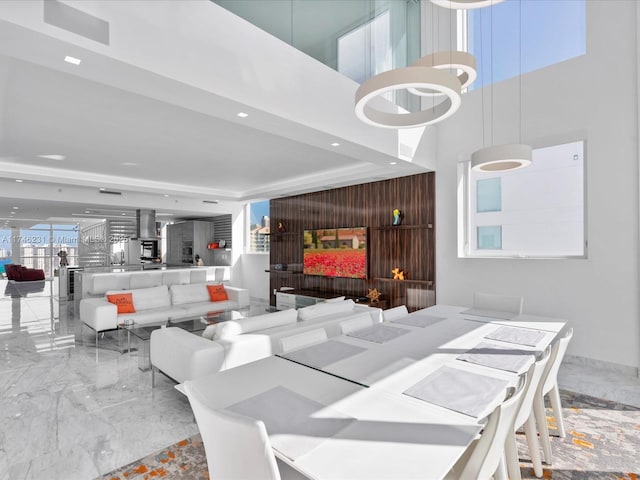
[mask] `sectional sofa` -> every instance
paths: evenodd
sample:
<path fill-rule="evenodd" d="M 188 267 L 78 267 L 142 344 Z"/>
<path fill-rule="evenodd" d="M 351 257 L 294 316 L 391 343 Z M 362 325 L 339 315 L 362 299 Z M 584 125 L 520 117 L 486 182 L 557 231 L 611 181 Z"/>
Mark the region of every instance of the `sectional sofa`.
<path fill-rule="evenodd" d="M 376 323 L 382 322 L 382 309 L 357 304 L 350 300 L 341 300 L 336 302 L 324 302 L 297 310 L 292 309 L 210 325 L 201 335 L 187 332 L 177 327 L 168 327 L 152 331 L 150 342 L 150 360 L 152 365 L 154 381 L 156 372 L 160 371 L 176 381 L 181 382 L 234 367 L 276 354 L 281 353 L 281 339 L 290 336 L 316 329 L 323 328 L 329 338 L 341 334 L 340 323 L 359 318 L 369 318 Z"/>
<path fill-rule="evenodd" d="M 228 298 L 226 300 L 212 301 L 207 287 L 214 283 L 196 283 L 183 285 L 161 285 L 145 288 L 107 291 L 104 296 L 97 298 L 83 298 L 79 304 L 80 320 L 96 332 L 96 339 L 99 332 L 114 329 L 126 319 L 131 319 L 136 324 L 142 325 L 195 316 L 205 314 L 210 311 L 239 309 L 250 305 L 249 290 L 227 286 L 223 286 Z M 130 293 L 134 312 L 120 313 L 117 305 L 107 300 L 107 295 L 119 296 Z"/>

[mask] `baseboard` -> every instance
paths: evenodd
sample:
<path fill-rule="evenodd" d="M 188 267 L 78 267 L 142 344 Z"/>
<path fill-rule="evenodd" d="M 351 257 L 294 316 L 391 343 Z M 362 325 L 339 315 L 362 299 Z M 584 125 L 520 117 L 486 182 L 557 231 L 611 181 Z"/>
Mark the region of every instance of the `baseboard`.
<path fill-rule="evenodd" d="M 574 355 L 566 354 L 564 358 L 565 362 L 577 365 L 587 366 L 593 368 L 614 372 L 625 375 L 634 376 L 640 379 L 640 368 L 621 364 Z"/>

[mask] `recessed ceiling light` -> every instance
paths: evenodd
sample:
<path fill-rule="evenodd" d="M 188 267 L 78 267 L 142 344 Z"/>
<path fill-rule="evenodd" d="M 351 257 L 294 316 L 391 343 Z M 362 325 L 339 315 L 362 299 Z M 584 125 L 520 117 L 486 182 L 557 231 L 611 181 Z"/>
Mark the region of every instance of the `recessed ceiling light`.
<path fill-rule="evenodd" d="M 24 181 L 20 179 L 16 179 L 15 181 L 19 183 L 22 183 Z"/>
<path fill-rule="evenodd" d="M 130 162 L 123 162 L 122 165 L 125 166 L 136 166 L 137 164 L 138 163 Z"/>
<path fill-rule="evenodd" d="M 66 157 L 64 155 L 54 154 L 48 154 L 44 155 L 38 155 L 38 157 L 46 159 L 55 160 L 60 161 L 65 160 Z"/>
<path fill-rule="evenodd" d="M 335 147 L 340 146 L 340 143 L 334 142 L 335 143 L 331 143 L 331 146 Z"/>
<path fill-rule="evenodd" d="M 17 206 L 13 206 L 12 208 L 13 210 L 17 210 L 20 208 Z"/>
<path fill-rule="evenodd" d="M 398 163 L 395 161 L 393 161 L 388 164 L 392 165 L 396 165 Z"/>
<path fill-rule="evenodd" d="M 121 213 L 122 216 L 126 216 L 126 213 L 122 212 L 124 213 Z"/>
<path fill-rule="evenodd" d="M 85 210 L 85 214 L 87 214 L 91 213 L 89 210 Z"/>
<path fill-rule="evenodd" d="M 17 212 L 14 211 L 11 211 L 10 214 L 13 215 Z"/>
<path fill-rule="evenodd" d="M 244 112 L 240 112 L 236 114 L 238 115 L 236 116 L 243 118 L 244 118 L 248 117 L 248 114 Z"/>
<path fill-rule="evenodd" d="M 76 65 L 80 65 L 81 61 L 82 60 L 71 56 L 65 56 L 64 61 L 71 64 Z"/>
<path fill-rule="evenodd" d="M 165 197 L 169 197 L 169 195 L 167 194 L 162 195 Z"/>

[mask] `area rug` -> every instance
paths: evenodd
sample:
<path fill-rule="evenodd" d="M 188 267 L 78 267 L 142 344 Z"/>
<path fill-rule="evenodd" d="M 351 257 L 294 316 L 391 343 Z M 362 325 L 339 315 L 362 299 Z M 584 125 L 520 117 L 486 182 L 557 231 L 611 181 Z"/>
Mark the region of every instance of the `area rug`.
<path fill-rule="evenodd" d="M 618 403 L 569 392 L 561 392 L 567 437 L 563 439 L 553 435 L 551 440 L 555 462 L 551 466 L 545 465 L 543 479 L 560 480 L 640 480 L 640 409 Z M 209 479 L 204 450 L 200 435 L 195 435 L 96 479 L 101 480 L 152 480 L 156 479 L 197 480 Z M 518 442 L 523 479 L 536 479 L 530 466 L 529 455 L 524 436 L 519 433 Z M 551 434 L 555 435 L 556 427 L 554 419 L 549 410 L 547 418 Z"/>

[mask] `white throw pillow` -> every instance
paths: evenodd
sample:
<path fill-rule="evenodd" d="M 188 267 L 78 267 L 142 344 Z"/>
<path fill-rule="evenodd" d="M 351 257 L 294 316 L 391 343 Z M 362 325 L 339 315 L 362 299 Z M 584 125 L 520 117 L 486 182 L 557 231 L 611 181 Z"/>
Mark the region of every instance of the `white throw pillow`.
<path fill-rule="evenodd" d="M 180 305 L 210 301 L 210 296 L 205 283 L 197 283 L 199 284 L 176 285 L 170 285 L 171 301 L 172 305 Z"/>
<path fill-rule="evenodd" d="M 202 337 L 211 340 L 213 340 L 217 330 L 219 324 L 215 322 L 215 324 L 208 325 L 202 333 Z"/>
<path fill-rule="evenodd" d="M 340 296 L 338 297 L 327 299 L 323 302 L 328 303 L 340 302 L 345 300 L 345 296 Z"/>
<path fill-rule="evenodd" d="M 302 308 L 298 310 L 298 319 L 301 321 L 309 320 L 314 318 L 351 311 L 354 307 L 355 303 L 351 300 L 345 300 L 340 302 L 323 302 L 307 307 Z"/>

